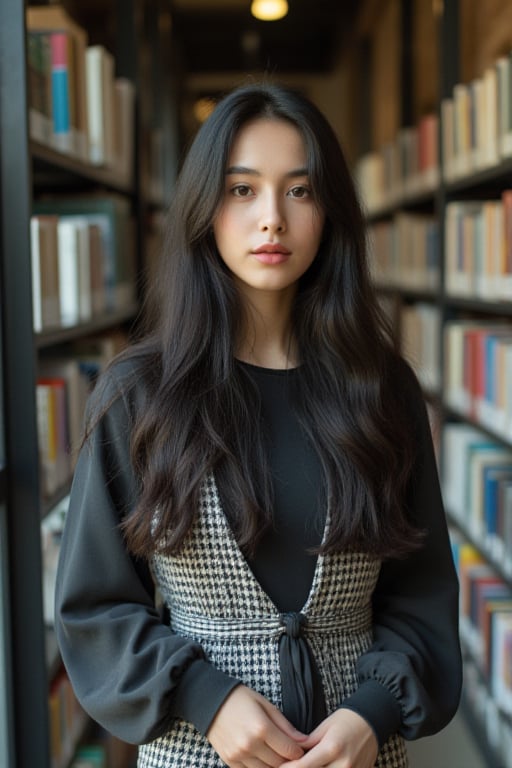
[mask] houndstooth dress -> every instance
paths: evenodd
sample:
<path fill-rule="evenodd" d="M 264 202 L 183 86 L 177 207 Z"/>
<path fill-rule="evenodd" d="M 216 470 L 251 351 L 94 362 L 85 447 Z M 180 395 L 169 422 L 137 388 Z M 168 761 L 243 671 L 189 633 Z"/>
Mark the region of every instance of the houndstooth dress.
<path fill-rule="evenodd" d="M 204 484 L 199 514 L 178 557 L 154 554 L 151 564 L 155 581 L 169 610 L 171 627 L 177 634 L 188 637 L 201 644 L 210 662 L 261 694 L 278 707 L 282 704 L 281 681 L 278 644 L 284 630 L 281 614 L 257 581 L 238 546 L 222 509 L 214 478 L 210 477 Z M 355 553 L 319 556 L 309 596 L 301 612 L 306 621 L 302 631 L 310 646 L 321 674 L 328 715 L 357 687 L 355 667 L 357 659 L 370 646 L 372 639 L 371 597 L 380 571 L 380 561 L 365 554 Z M 205 738 L 187 721 L 176 718 L 168 734 L 139 747 L 138 768 L 221 768 L 225 765 Z M 381 749 L 376 764 L 380 768 L 407 768 L 408 762 L 403 738 L 394 734 Z"/>

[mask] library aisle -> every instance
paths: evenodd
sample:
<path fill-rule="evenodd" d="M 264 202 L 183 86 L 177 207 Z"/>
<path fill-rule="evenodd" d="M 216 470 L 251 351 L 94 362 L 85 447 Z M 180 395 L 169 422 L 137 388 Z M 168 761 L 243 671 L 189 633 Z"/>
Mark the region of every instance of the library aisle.
<path fill-rule="evenodd" d="M 99 731 L 76 703 L 52 630 L 55 569 L 85 402 L 101 369 L 136 329 L 145 289 L 162 247 L 164 221 L 182 151 L 219 95 L 248 77 L 270 76 L 306 92 L 326 114 L 342 142 L 365 206 L 373 281 L 400 350 L 417 372 L 429 406 L 443 495 L 461 587 L 460 626 L 464 657 L 463 704 L 453 721 L 440 734 L 408 743 L 411 768 L 512 768 L 512 0 L 295 0 L 279 26 L 250 20 L 247 0 L 0 0 L 0 541 L 0 768 L 132 768 L 134 749 Z"/>
<path fill-rule="evenodd" d="M 410 760 L 410 768 L 489 768 L 475 742 L 469 729 L 461 714 L 457 714 L 452 722 L 439 734 L 412 742 L 408 742 L 407 747 Z"/>

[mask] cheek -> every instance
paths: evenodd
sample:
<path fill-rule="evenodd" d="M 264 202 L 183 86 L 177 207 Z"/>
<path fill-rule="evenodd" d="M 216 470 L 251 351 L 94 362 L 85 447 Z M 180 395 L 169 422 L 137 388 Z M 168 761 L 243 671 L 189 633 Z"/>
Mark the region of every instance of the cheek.
<path fill-rule="evenodd" d="M 213 225 L 213 232 L 218 247 L 233 235 L 237 231 L 238 217 L 234 216 L 229 210 L 222 210 L 216 218 Z"/>

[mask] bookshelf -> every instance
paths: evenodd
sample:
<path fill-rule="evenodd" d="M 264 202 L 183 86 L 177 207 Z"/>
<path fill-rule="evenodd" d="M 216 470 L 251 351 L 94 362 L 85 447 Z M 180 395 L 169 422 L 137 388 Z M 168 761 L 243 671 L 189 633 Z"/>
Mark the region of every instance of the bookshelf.
<path fill-rule="evenodd" d="M 358 45 L 377 60 L 380 14 L 395 16 L 393 35 L 401 37 L 401 68 L 396 67 L 390 109 L 399 117 L 395 131 L 362 145 L 355 171 L 366 206 L 375 284 L 395 325 L 402 351 L 411 360 L 428 394 L 435 394 L 436 411 L 440 426 L 439 461 L 446 510 L 453 533 L 453 549 L 461 580 L 461 635 L 465 658 L 465 679 L 462 709 L 490 767 L 511 768 L 512 696 L 503 665 L 510 662 L 507 647 L 512 635 L 512 525 L 512 268 L 509 264 L 508 190 L 512 188 L 511 146 L 508 138 L 512 121 L 509 94 L 512 43 L 510 3 L 493 0 L 491 9 L 470 0 L 391 2 L 385 12 L 369 2 Z M 390 125 L 381 98 L 373 98 L 384 75 L 376 73 L 366 92 L 373 95 L 362 114 L 371 115 L 370 124 Z M 435 170 L 422 175 L 422 162 L 432 153 L 426 152 L 420 126 L 426 118 L 437 127 L 429 139 L 435 146 Z M 426 256 L 426 231 L 435 224 L 437 256 Z M 434 393 L 425 383 L 434 373 Z"/>
<path fill-rule="evenodd" d="M 84 124 L 79 107 L 70 103 L 70 124 L 76 133 L 55 140 L 56 124 L 49 125 L 43 101 L 34 101 L 34 25 L 28 13 L 29 3 L 7 0 L 0 6 L 0 47 L 2 54 L 0 77 L 0 335 L 1 347 L 0 418 L 0 765 L 22 768 L 71 768 L 80 737 L 93 731 L 93 724 L 75 707 L 65 678 L 48 617 L 52 602 L 47 593 L 52 574 L 42 568 L 48 553 L 43 547 L 46 533 L 65 510 L 72 466 L 47 488 L 47 468 L 41 457 L 40 388 L 57 386 L 40 380 L 50 378 L 50 365 L 81 366 L 90 372 L 92 363 L 100 366 L 116 349 L 120 337 L 127 338 L 137 322 L 149 256 L 156 250 L 154 241 L 172 184 L 177 166 L 177 83 L 172 52 L 168 3 L 163 0 L 104 0 L 100 3 L 77 0 L 64 0 L 61 6 L 72 22 L 68 38 L 79 51 L 85 36 L 88 46 L 104 49 L 118 108 L 123 119 L 117 120 L 112 154 L 93 157 L 77 135 Z M 89 250 L 77 250 L 76 263 L 82 266 L 79 285 L 89 287 L 77 295 L 81 314 L 65 324 L 59 271 L 53 273 L 52 309 L 42 313 L 39 326 L 35 325 L 37 301 L 32 223 L 35 216 L 49 216 L 48 227 L 56 227 L 58 248 L 62 248 L 60 221 L 79 214 L 65 208 L 87 198 L 91 207 L 80 215 L 101 215 L 94 207 L 98 200 L 112 203 L 111 230 L 107 230 L 107 218 L 77 222 L 76 242 L 88 243 Z M 132 271 L 120 278 L 116 271 L 109 283 L 105 276 L 93 285 L 93 270 L 86 269 L 85 254 L 99 245 L 94 264 L 125 269 L 128 243 L 133 243 Z M 112 740 L 105 741 L 108 768 L 128 768 L 134 750 Z M 65 699 L 72 724 L 67 735 L 56 735 L 55 714 Z M 122 259 L 117 262 L 107 249 L 106 232 L 122 238 Z M 58 4 L 35 1 L 36 14 L 53 13 Z M 44 54 L 49 32 L 39 30 L 37 42 Z M 58 388 L 50 393 L 54 405 L 66 402 Z M 60 265 L 50 248 L 46 265 Z M 80 72 L 68 69 L 69 83 Z M 43 205 L 56 210 L 41 214 Z M 68 233 L 75 230 L 68 220 Z"/>

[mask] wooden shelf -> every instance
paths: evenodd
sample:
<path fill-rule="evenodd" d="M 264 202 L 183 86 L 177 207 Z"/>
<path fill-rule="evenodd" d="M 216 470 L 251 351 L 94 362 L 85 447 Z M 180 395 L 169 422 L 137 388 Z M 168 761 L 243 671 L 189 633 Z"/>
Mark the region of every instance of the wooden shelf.
<path fill-rule="evenodd" d="M 122 179 L 112 169 L 90 165 L 71 155 L 60 152 L 50 147 L 30 139 L 30 150 L 33 163 L 33 178 L 35 186 L 47 185 L 49 180 L 53 186 L 60 181 L 64 185 L 76 184 L 77 180 L 87 180 L 95 185 L 99 185 L 126 195 L 134 194 L 133 184 L 129 181 Z"/>
<path fill-rule="evenodd" d="M 512 302 L 502 301 L 491 302 L 475 297 L 463 297 L 446 295 L 443 299 L 443 302 L 447 308 L 453 307 L 454 308 L 471 312 L 481 313 L 487 315 L 512 317 Z"/>
<path fill-rule="evenodd" d="M 36 349 L 42 349 L 47 348 L 68 342 L 77 339 L 82 338 L 136 319 L 139 309 L 135 303 L 124 309 L 105 314 L 89 322 L 64 328 L 59 328 L 34 334 Z"/>
<path fill-rule="evenodd" d="M 446 192 L 451 198 L 462 193 L 473 192 L 480 192 L 482 188 L 487 188 L 496 186 L 501 187 L 508 183 L 512 188 L 512 158 L 508 158 L 503 160 L 497 165 L 484 169 L 475 171 L 470 174 L 451 181 L 445 181 L 444 184 Z"/>

